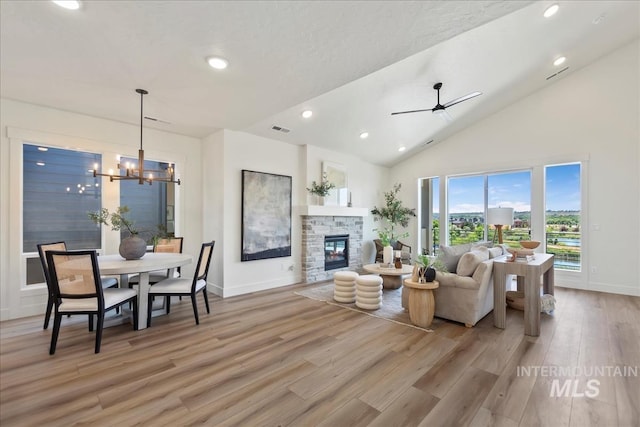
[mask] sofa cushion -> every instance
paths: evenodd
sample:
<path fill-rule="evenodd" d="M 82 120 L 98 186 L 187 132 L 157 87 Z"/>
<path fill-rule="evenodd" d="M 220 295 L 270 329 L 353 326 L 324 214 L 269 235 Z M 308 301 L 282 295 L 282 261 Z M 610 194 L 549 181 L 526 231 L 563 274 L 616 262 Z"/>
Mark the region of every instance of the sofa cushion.
<path fill-rule="evenodd" d="M 489 248 L 489 258 L 492 259 L 500 256 L 503 255 L 503 249 L 501 246 L 497 246 L 495 247 Z"/>
<path fill-rule="evenodd" d="M 440 257 L 442 261 L 445 265 L 448 272 L 455 273 L 460 257 L 471 249 L 471 244 L 463 244 L 461 245 L 450 246 L 440 245 Z"/>
<path fill-rule="evenodd" d="M 456 273 L 461 276 L 472 276 L 475 271 L 477 267 L 480 263 L 489 259 L 489 249 L 486 247 L 480 246 L 475 248 L 471 251 L 466 253 L 461 256 L 457 265 Z"/>

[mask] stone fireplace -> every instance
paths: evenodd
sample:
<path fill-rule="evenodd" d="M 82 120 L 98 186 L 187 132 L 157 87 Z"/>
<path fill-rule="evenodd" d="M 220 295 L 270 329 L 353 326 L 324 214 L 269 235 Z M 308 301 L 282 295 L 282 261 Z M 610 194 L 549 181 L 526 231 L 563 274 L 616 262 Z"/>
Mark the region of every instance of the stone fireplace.
<path fill-rule="evenodd" d="M 334 272 L 344 270 L 359 271 L 362 266 L 363 216 L 344 216 L 322 215 L 320 211 L 315 211 L 302 216 L 302 260 L 301 265 L 302 281 L 309 283 L 332 279 Z M 343 254 L 346 265 L 337 266 L 330 261 L 335 261 L 342 256 L 337 254 Z M 329 269 L 326 269 L 327 255 L 329 259 Z M 346 241 L 345 236 L 348 240 L 347 246 L 343 246 Z M 352 208 L 355 214 L 358 209 Z M 346 254 L 341 253 L 346 249 Z"/>

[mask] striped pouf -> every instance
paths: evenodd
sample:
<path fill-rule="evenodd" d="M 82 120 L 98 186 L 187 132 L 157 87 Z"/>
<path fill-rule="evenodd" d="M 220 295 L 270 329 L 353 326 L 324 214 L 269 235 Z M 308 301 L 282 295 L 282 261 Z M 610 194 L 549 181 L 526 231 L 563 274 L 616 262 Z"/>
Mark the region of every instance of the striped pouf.
<path fill-rule="evenodd" d="M 370 310 L 374 310 L 379 309 L 382 304 L 382 287 L 383 279 L 377 275 L 361 275 L 356 280 L 356 306 L 363 309 Z"/>
<path fill-rule="evenodd" d="M 334 273 L 334 300 L 341 303 L 354 303 L 356 296 L 356 280 L 359 276 L 358 272 L 350 271 L 341 271 Z"/>

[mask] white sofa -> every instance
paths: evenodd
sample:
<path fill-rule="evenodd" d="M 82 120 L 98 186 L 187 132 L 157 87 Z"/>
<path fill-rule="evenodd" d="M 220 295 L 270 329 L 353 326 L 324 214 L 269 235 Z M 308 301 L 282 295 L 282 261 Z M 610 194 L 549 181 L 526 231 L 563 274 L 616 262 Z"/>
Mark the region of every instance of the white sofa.
<path fill-rule="evenodd" d="M 447 267 L 448 272 L 436 272 L 436 279 L 439 283 L 439 288 L 434 291 L 435 299 L 435 316 L 462 323 L 467 327 L 471 327 L 493 310 L 493 259 L 506 253 L 504 246 L 488 247 L 492 244 L 485 242 L 460 245 L 448 247 L 440 245 L 440 257 Z"/>

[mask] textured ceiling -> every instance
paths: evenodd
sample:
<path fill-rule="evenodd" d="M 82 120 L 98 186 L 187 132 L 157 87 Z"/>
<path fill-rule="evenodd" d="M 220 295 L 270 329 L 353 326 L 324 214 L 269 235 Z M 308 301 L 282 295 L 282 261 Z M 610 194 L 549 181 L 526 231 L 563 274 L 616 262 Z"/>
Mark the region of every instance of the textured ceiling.
<path fill-rule="evenodd" d="M 560 54 L 567 55 L 568 74 L 638 36 L 638 2 L 592 1 L 562 2 L 559 14 L 548 21 L 540 15 L 549 2 L 485 1 L 315 1 L 311 2 L 265 1 L 85 1 L 79 11 L 66 11 L 47 1 L 4 1 L 0 2 L 0 90 L 3 97 L 124 122 L 138 124 L 140 99 L 133 89 L 140 87 L 151 92 L 145 99 L 145 114 L 169 123 L 146 121 L 146 126 L 202 138 L 221 128 L 243 131 L 296 144 L 312 144 L 357 155 L 372 163 L 391 165 L 421 148 L 431 139 L 439 140 L 553 81 L 545 78 L 556 71 L 549 63 Z M 436 102 L 432 87 L 438 80 L 444 83 L 440 98 L 444 102 L 478 89 L 483 95 L 449 109 L 454 121 L 446 124 L 428 112 L 390 117 L 392 111 L 433 107 Z M 218 54 L 230 60 L 230 67 L 222 72 L 211 69 L 204 58 Z M 306 107 L 314 109 L 314 116 L 305 122 L 299 114 Z M 272 131 L 272 124 L 292 129 L 288 134 Z M 371 134 L 364 142 L 357 137 L 365 129 Z M 399 146 L 408 147 L 404 154 L 397 152 Z M 598 25 L 592 21 L 602 15 Z"/>

